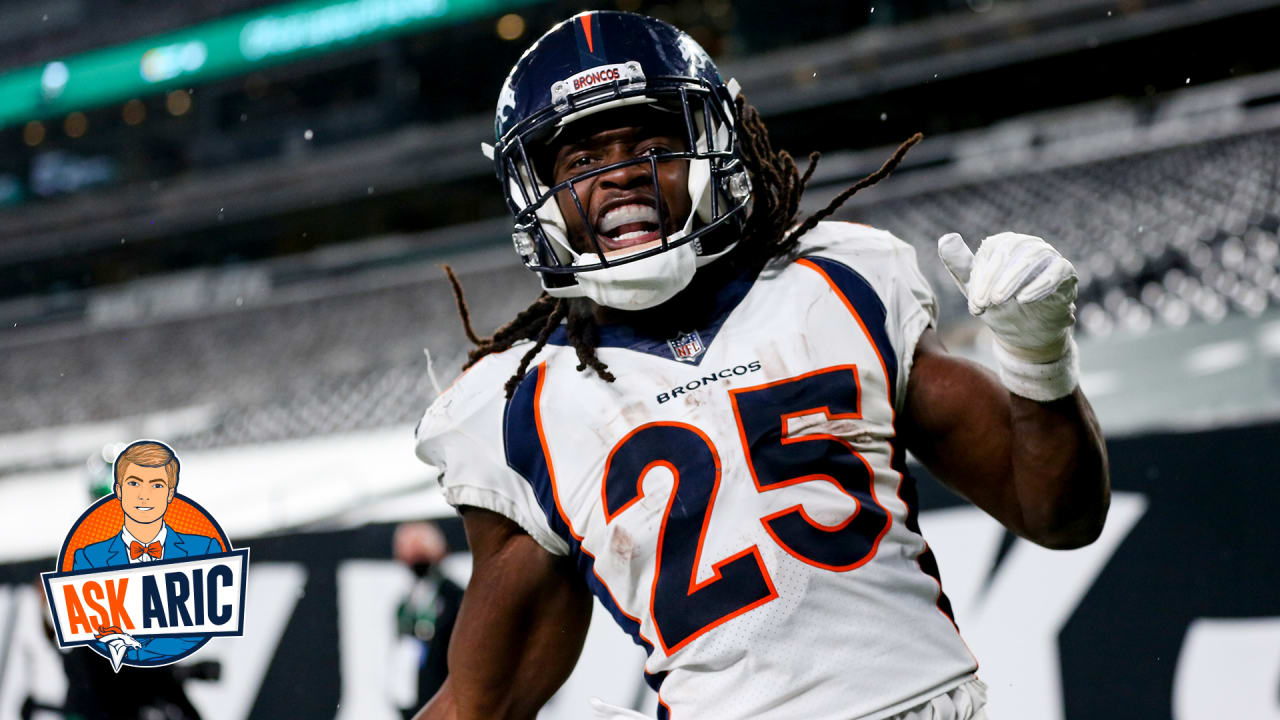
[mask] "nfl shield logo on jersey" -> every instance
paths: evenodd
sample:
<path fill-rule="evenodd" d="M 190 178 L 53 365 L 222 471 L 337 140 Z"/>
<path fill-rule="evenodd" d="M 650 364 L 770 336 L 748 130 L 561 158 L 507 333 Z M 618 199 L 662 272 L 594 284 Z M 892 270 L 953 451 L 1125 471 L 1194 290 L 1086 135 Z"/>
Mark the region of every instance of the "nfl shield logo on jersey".
<path fill-rule="evenodd" d="M 705 347 L 698 333 L 694 330 L 690 332 L 679 335 L 675 338 L 667 341 L 675 359 L 686 362 L 693 362 L 705 351 Z"/>

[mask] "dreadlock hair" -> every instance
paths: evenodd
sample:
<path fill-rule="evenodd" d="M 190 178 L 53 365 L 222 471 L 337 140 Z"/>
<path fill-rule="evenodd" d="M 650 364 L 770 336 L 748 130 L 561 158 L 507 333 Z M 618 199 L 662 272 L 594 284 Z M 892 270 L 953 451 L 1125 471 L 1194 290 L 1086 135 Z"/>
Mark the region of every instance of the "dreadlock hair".
<path fill-rule="evenodd" d="M 802 195 L 816 168 L 821 153 L 810 153 L 805 173 L 800 173 L 793 157 L 785 150 L 774 150 L 766 127 L 756 109 L 739 96 L 736 101 L 739 118 L 738 138 L 743 161 L 752 182 L 752 206 L 743 228 L 739 263 L 762 266 L 774 258 L 786 256 L 795 250 L 801 237 L 834 212 L 858 191 L 875 184 L 886 177 L 898 166 L 908 150 L 923 138 L 919 132 L 908 138 L 881 167 L 841 192 L 824 208 L 796 225 L 796 217 Z M 556 299 L 544 293 L 488 338 L 481 338 L 474 331 L 462 288 L 452 270 L 445 266 L 466 335 L 474 345 L 463 368 L 467 369 L 489 354 L 505 351 L 521 340 L 533 340 L 532 344 L 522 357 L 517 370 L 505 384 L 506 397 L 510 399 L 526 373 L 529 365 L 557 327 L 567 317 L 567 337 L 579 360 L 578 372 L 590 367 L 603 381 L 612 382 L 616 379 L 596 354 L 597 328 L 589 308 L 566 299 Z"/>

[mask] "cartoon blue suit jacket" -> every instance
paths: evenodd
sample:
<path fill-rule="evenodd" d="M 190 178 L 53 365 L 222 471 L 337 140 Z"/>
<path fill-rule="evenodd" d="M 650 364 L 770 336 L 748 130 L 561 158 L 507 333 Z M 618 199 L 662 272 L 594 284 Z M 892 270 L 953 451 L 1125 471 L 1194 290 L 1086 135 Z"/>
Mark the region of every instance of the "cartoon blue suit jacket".
<path fill-rule="evenodd" d="M 142 648 L 130 648 L 124 657 L 131 662 L 146 664 L 158 664 L 168 662 L 205 641 L 203 636 L 164 636 L 148 638 L 138 638 Z M 118 533 L 109 539 L 85 547 L 75 552 L 73 562 L 73 570 L 130 565 L 129 551 Z M 178 533 L 166 524 L 166 536 L 162 559 L 170 559 L 208 555 L 223 552 L 220 543 L 214 538 L 199 535 Z M 105 645 L 100 643 L 94 643 L 103 654 L 109 655 Z"/>

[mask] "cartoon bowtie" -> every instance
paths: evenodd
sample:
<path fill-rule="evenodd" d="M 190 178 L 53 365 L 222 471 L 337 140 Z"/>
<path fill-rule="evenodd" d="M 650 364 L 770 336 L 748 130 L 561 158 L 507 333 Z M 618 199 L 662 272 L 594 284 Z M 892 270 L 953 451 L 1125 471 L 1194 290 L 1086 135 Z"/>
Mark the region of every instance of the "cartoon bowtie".
<path fill-rule="evenodd" d="M 160 542 L 156 541 L 146 544 L 141 543 L 135 540 L 131 542 L 129 550 L 131 559 L 137 559 L 144 553 L 156 559 L 160 559 L 162 552 L 162 546 Z"/>

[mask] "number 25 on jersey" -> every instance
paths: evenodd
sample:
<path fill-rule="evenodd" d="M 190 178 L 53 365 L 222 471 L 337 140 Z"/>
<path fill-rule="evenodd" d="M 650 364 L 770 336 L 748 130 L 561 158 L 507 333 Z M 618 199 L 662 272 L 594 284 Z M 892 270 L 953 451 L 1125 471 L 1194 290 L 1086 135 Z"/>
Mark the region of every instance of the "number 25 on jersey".
<path fill-rule="evenodd" d="M 798 503 L 760 519 L 772 539 L 791 556 L 815 567 L 843 573 L 870 561 L 891 522 L 890 514 L 875 500 L 871 467 L 845 440 L 826 433 L 789 435 L 788 426 L 792 420 L 820 415 L 824 422 L 861 419 L 860 392 L 856 365 L 826 368 L 772 383 L 729 391 L 746 462 L 758 493 L 771 493 L 805 482 L 828 482 L 854 501 L 856 509 L 837 525 L 824 525 L 812 519 Z M 614 446 L 607 461 L 602 491 L 606 521 L 610 523 L 643 496 L 642 481 L 649 470 L 660 465 L 671 471 L 674 481 L 659 534 L 650 603 L 660 642 L 666 654 L 674 653 L 707 630 L 778 597 L 757 545 L 713 563 L 713 576 L 700 583 L 695 579 L 722 475 L 719 452 L 704 432 L 688 424 L 656 421 L 636 428 Z"/>

